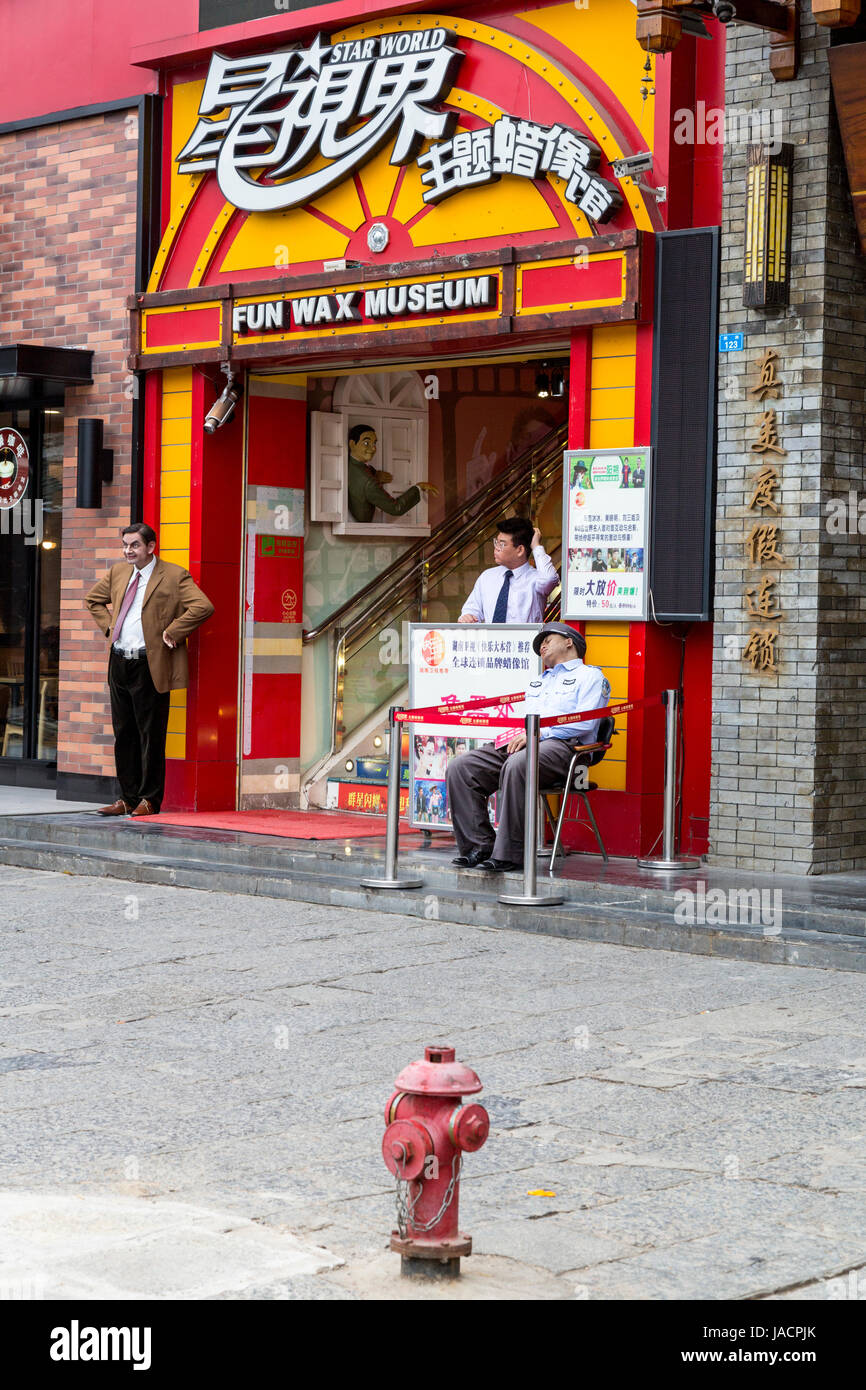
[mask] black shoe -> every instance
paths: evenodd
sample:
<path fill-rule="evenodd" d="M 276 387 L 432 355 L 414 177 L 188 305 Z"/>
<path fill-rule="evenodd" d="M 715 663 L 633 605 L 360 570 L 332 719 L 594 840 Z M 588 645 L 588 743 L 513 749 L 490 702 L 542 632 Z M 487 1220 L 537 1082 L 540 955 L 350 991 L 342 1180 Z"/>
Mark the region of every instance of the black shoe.
<path fill-rule="evenodd" d="M 479 868 L 490 873 L 502 873 L 514 871 L 522 869 L 523 865 L 517 862 L 509 861 L 502 861 L 492 858 L 490 858 L 478 864 Z"/>
<path fill-rule="evenodd" d="M 464 855 L 460 855 L 452 860 L 453 864 L 459 867 L 470 868 L 476 868 L 482 861 L 487 860 L 490 854 L 490 847 L 484 848 L 475 848 Z"/>

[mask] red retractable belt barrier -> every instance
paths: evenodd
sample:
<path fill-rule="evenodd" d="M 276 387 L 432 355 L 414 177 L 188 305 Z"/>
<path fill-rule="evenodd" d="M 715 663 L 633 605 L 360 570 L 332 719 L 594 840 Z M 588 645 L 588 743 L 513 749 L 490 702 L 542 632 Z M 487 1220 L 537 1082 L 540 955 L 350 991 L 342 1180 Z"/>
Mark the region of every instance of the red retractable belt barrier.
<path fill-rule="evenodd" d="M 453 717 L 448 716 L 459 710 L 488 707 L 525 700 L 525 690 L 514 694 L 444 705 L 396 711 L 394 717 L 398 723 L 419 722 L 463 726 L 506 727 L 518 727 L 522 720 L 518 717 L 492 717 L 476 714 L 457 714 Z M 587 719 L 614 716 L 661 702 L 661 694 L 610 706 L 560 715 L 546 716 L 539 720 L 540 726 L 564 725 L 580 722 Z"/>
<path fill-rule="evenodd" d="M 463 712 L 467 710 L 485 708 L 497 705 L 508 704 L 524 700 L 526 691 L 523 689 L 517 692 L 488 698 L 477 697 L 471 700 L 457 701 L 435 706 L 423 707 L 407 711 L 402 710 L 395 712 L 395 721 L 400 722 L 432 722 L 435 716 Z M 434 722 L 447 722 L 442 719 Z"/>
<path fill-rule="evenodd" d="M 661 694 L 651 697 L 646 697 L 638 700 L 597 709 L 556 716 L 543 716 L 539 721 L 540 726 L 560 725 L 572 723 L 592 718 L 599 718 L 628 712 L 643 707 L 661 702 Z"/>

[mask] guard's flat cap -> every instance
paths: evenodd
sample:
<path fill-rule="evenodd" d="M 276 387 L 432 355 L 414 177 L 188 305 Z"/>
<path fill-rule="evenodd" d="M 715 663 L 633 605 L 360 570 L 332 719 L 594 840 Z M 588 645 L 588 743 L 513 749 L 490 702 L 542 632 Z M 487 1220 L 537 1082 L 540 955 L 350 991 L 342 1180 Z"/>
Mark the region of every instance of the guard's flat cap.
<path fill-rule="evenodd" d="M 536 654 L 540 654 L 541 642 L 547 634 L 556 634 L 566 637 L 574 643 L 579 658 L 583 659 L 587 647 L 586 640 L 580 632 L 564 623 L 552 622 L 544 625 L 533 640 L 533 650 Z"/>

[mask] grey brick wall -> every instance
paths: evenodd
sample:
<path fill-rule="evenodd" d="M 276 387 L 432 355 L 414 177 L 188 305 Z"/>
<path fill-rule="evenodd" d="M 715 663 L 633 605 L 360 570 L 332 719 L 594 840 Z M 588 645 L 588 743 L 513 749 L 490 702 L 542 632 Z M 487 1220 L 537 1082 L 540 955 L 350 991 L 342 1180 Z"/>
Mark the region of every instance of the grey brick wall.
<path fill-rule="evenodd" d="M 746 309 L 741 302 L 747 144 L 727 143 L 724 161 L 720 330 L 745 334 L 744 352 L 720 358 L 719 441 L 710 849 L 711 863 L 810 874 L 866 867 L 866 537 L 829 534 L 826 523 L 829 500 L 854 492 L 865 498 L 864 445 L 866 438 L 866 266 L 859 252 L 834 109 L 828 64 L 829 32 L 809 21 L 802 24 L 801 66 L 795 82 L 775 84 L 769 72 L 767 37 L 748 28 L 729 28 L 726 68 L 726 112 L 765 111 L 769 128 L 794 147 L 791 297 L 788 309 L 769 312 Z M 781 476 L 780 549 L 789 563 L 771 572 L 782 607 L 776 673 L 754 674 L 742 655 L 753 622 L 746 614 L 745 588 L 761 574 L 748 566 L 744 540 L 761 513 L 746 510 L 761 457 L 750 450 L 761 408 L 775 407 L 786 457 L 778 460 Z M 776 349 L 785 394 L 761 407 L 747 394 L 764 347 Z"/>

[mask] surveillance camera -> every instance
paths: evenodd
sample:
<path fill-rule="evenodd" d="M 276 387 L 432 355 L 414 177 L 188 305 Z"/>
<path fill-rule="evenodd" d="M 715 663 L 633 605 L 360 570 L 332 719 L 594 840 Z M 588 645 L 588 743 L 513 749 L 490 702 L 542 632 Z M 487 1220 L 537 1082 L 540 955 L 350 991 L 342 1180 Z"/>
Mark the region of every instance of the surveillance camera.
<path fill-rule="evenodd" d="M 612 166 L 613 172 L 616 178 L 620 179 L 627 176 L 633 178 L 640 174 L 651 170 L 653 166 L 653 157 L 652 152 L 646 151 L 633 154 L 613 161 Z"/>
<path fill-rule="evenodd" d="M 205 417 L 203 429 L 211 435 L 230 420 L 241 397 L 241 387 L 229 382 L 217 400 L 212 406 Z"/>
<path fill-rule="evenodd" d="M 720 24 L 726 25 L 732 22 L 736 15 L 736 7 L 728 0 L 713 0 L 712 8 L 714 16 Z"/>

